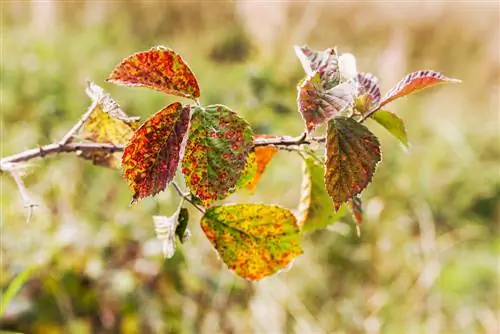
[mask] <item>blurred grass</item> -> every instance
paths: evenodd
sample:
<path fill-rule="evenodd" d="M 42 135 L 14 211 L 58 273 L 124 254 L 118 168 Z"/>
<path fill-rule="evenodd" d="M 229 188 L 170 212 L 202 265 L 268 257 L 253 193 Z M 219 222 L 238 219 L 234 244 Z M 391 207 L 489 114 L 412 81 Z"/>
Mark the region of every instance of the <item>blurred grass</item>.
<path fill-rule="evenodd" d="M 224 103 L 240 112 L 259 133 L 299 135 L 303 123 L 296 111 L 296 84 L 303 72 L 293 53 L 292 44 L 306 43 L 317 49 L 337 45 L 340 51 L 355 53 L 360 71 L 374 72 L 385 91 L 407 72 L 429 67 L 463 80 L 461 85 L 441 86 L 397 102 L 388 108 L 406 120 L 412 147 L 407 155 L 375 122 L 367 123 L 381 139 L 384 157 L 372 184 L 364 194 L 366 221 L 358 240 L 348 220 L 308 236 L 304 242 L 305 254 L 297 259 L 290 270 L 253 285 L 234 276 L 218 260 L 197 224 L 199 214 L 191 212 L 193 237 L 170 261 L 162 261 L 160 245 L 156 242 L 151 215 L 172 213 L 179 199 L 169 191 L 129 208 L 130 192 L 118 172 L 104 169 L 70 155 L 35 161 L 24 181 L 38 205 L 32 223 L 25 224 L 25 211 L 14 181 L 2 175 L 1 283 L 3 291 L 21 270 L 35 264 L 37 270 L 7 309 L 0 328 L 31 333 L 87 332 L 162 333 L 282 333 L 497 333 L 499 328 L 500 182 L 499 163 L 499 4 L 466 2 L 380 3 L 351 2 L 346 4 L 218 2 L 108 2 L 81 1 L 3 2 L 2 7 L 1 94 L 2 156 L 59 139 L 90 104 L 84 93 L 85 79 L 92 79 L 109 91 L 128 113 L 145 118 L 173 99 L 156 92 L 110 85 L 103 82 L 114 65 L 127 55 L 160 44 L 171 46 L 183 56 L 200 79 L 203 103 Z M 229 200 L 275 203 L 294 208 L 299 198 L 301 159 L 288 152 L 281 152 L 270 164 L 254 196 L 237 193 Z"/>

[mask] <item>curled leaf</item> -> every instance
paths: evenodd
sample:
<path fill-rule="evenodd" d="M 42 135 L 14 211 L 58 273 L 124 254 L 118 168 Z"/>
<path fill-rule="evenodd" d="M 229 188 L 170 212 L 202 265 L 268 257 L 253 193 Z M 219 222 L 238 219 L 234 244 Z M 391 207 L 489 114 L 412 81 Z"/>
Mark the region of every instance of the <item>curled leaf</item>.
<path fill-rule="evenodd" d="M 120 85 L 129 86 L 141 86 L 160 91 L 168 94 L 195 99 L 200 96 L 200 91 L 197 79 L 185 61 L 176 52 L 169 48 L 161 46 L 157 46 L 147 51 L 139 52 L 132 55 L 124 59 L 116 67 L 109 76 L 107 81 Z"/>
<path fill-rule="evenodd" d="M 128 181 L 129 186 L 134 192 L 133 201 L 149 196 L 154 195 L 163 190 L 174 177 L 179 161 L 182 157 L 182 151 L 184 138 L 189 124 L 190 116 L 190 106 L 183 106 L 179 103 L 175 102 L 164 108 L 156 113 L 143 123 L 136 131 L 133 137 L 125 148 L 122 158 L 122 163 L 123 175 Z"/>
<path fill-rule="evenodd" d="M 337 221 L 345 215 L 346 208 L 344 204 L 337 212 L 335 210 L 330 197 L 325 187 L 324 178 L 324 166 L 318 162 L 315 158 L 309 157 L 304 160 L 304 170 L 301 193 L 301 197 L 297 215 L 299 224 L 304 232 L 307 232 L 323 228 Z"/>
<path fill-rule="evenodd" d="M 380 102 L 381 96 L 380 88 L 378 84 L 378 80 L 373 74 L 369 73 L 360 73 L 357 75 L 358 87 L 358 96 L 356 99 L 356 108 L 362 113 L 368 112 L 370 110 L 375 107 L 377 107 Z"/>
<path fill-rule="evenodd" d="M 408 148 L 409 146 L 405 125 L 403 120 L 395 114 L 391 112 L 384 110 L 377 110 L 371 117 L 382 126 L 387 130 L 396 138 L 406 147 Z"/>
<path fill-rule="evenodd" d="M 334 206 L 338 207 L 363 191 L 371 180 L 377 165 L 381 158 L 379 140 L 365 126 L 357 122 L 351 118 L 341 117 L 336 117 L 329 122 L 327 133 L 325 161 L 325 172 L 324 179 L 327 190 L 334 203 Z"/>
<path fill-rule="evenodd" d="M 316 71 L 319 76 L 323 89 L 329 89 L 339 84 L 340 82 L 339 61 L 336 50 L 333 48 L 329 48 L 323 51 L 314 51 L 306 45 L 302 46 L 294 46 L 294 50 L 302 65 L 308 77 L 312 77 Z"/>
<path fill-rule="evenodd" d="M 424 89 L 429 88 L 438 84 L 447 83 L 460 83 L 461 80 L 449 78 L 438 72 L 431 70 L 418 70 L 420 71 L 413 72 L 407 75 L 383 96 L 380 106 L 381 107 L 394 100 L 409 94 L 417 92 Z"/>
<path fill-rule="evenodd" d="M 287 209 L 274 205 L 248 204 L 238 204 L 210 207 L 206 212 L 201 221 L 201 226 L 205 234 L 216 250 L 225 264 L 239 276 L 252 280 L 259 280 L 287 267 L 293 259 L 302 253 L 300 242 L 300 231 L 295 216 Z"/>
<path fill-rule="evenodd" d="M 253 145 L 252 132 L 247 122 L 226 106 L 220 105 L 213 105 L 205 107 L 197 107 L 193 114 L 184 157 L 182 164 L 182 171 L 185 176 L 186 184 L 193 194 L 206 206 L 210 205 L 213 201 L 223 199 L 234 190 L 245 166 L 248 155 Z"/>
<path fill-rule="evenodd" d="M 170 217 L 164 216 L 153 216 L 154 225 L 157 237 L 162 243 L 162 248 L 163 254 L 165 258 L 172 258 L 175 253 L 176 245 L 175 233 L 177 225 L 177 213 Z"/>

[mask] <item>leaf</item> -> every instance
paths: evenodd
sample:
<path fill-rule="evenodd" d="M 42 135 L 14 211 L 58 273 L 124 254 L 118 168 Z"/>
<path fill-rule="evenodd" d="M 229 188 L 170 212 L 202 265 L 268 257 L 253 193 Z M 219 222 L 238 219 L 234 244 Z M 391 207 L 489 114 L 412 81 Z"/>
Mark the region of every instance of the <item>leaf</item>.
<path fill-rule="evenodd" d="M 337 221 L 345 215 L 346 209 L 345 204 L 336 212 L 325 186 L 324 179 L 324 167 L 315 158 L 309 157 L 304 160 L 304 172 L 302 184 L 301 197 L 297 215 L 299 226 L 301 226 L 303 232 L 307 232 L 323 228 Z"/>
<path fill-rule="evenodd" d="M 191 106 L 183 106 L 179 103 L 175 102 L 164 108 L 156 113 L 143 123 L 136 131 L 133 137 L 125 148 L 122 159 L 122 168 L 124 177 L 128 180 L 129 187 L 134 191 L 133 201 L 152 195 L 154 195 L 165 189 L 167 185 L 174 177 L 179 161 L 182 157 L 182 150 L 184 138 L 189 124 Z"/>
<path fill-rule="evenodd" d="M 461 80 L 449 78 L 438 72 L 431 70 L 420 70 L 415 72 L 414 72 L 407 75 L 390 90 L 385 94 L 379 107 L 381 107 L 396 99 L 439 84 L 446 83 L 460 83 Z"/>
<path fill-rule="evenodd" d="M 295 216 L 287 209 L 274 205 L 250 204 L 238 204 L 210 207 L 206 212 L 201 221 L 201 226 L 205 234 L 217 251 L 225 264 L 239 276 L 252 280 L 259 280 L 287 267 L 293 259 L 303 252 L 300 245 L 300 231 Z"/>
<path fill-rule="evenodd" d="M 36 267 L 32 265 L 27 267 L 18 274 L 9 284 L 6 290 L 2 293 L 2 297 L 0 300 L 0 318 L 2 318 L 5 313 L 5 311 L 9 304 L 10 304 L 17 294 L 32 275 L 35 268 Z"/>
<path fill-rule="evenodd" d="M 405 125 L 403 120 L 395 114 L 391 112 L 384 110 L 377 110 L 371 117 L 377 122 L 391 133 L 395 137 L 406 147 L 408 148 L 409 146 Z"/>
<path fill-rule="evenodd" d="M 139 52 L 132 55 L 124 59 L 112 72 L 106 81 L 120 85 L 127 86 L 140 86 L 149 88 L 173 95 L 194 99 L 200 97 L 200 91 L 197 79 L 185 61 L 176 52 L 169 48 L 161 46 L 157 46 L 147 51 Z"/>
<path fill-rule="evenodd" d="M 91 112 L 89 117 L 85 122 L 79 131 L 78 136 L 85 141 L 89 141 L 95 143 L 105 143 L 117 145 L 125 145 L 132 136 L 139 125 L 139 117 L 129 117 L 111 97 L 99 86 L 90 81 L 86 90 L 88 96 L 92 99 Z M 109 153 L 108 152 L 79 152 L 78 156 L 91 161 L 95 164 L 111 168 L 120 168 L 121 153 Z"/>
<path fill-rule="evenodd" d="M 381 96 L 380 88 L 378 84 L 378 80 L 373 74 L 369 73 L 360 73 L 357 75 L 358 87 L 358 96 L 356 99 L 356 106 L 358 110 L 362 113 L 368 112 L 373 108 L 377 107 L 380 102 Z M 358 103 L 358 101 L 362 101 L 362 103 Z"/>
<path fill-rule="evenodd" d="M 308 77 L 314 76 L 314 71 L 318 73 L 322 85 L 324 89 L 329 89 L 339 84 L 340 82 L 340 74 L 338 66 L 339 60 L 335 48 L 329 48 L 323 51 L 314 51 L 305 45 L 303 46 L 294 46 L 294 50 L 302 65 Z"/>
<path fill-rule="evenodd" d="M 254 150 L 249 153 L 244 169 L 237 184 L 237 188 L 246 188 L 248 191 L 253 192 L 257 185 L 268 164 L 276 153 L 278 152 L 278 148 L 271 146 L 259 146 L 254 148 Z M 255 135 L 254 138 L 271 138 L 274 136 L 262 135 Z"/>
<path fill-rule="evenodd" d="M 351 118 L 342 117 L 338 117 L 331 120 L 328 125 L 326 144 L 325 163 L 326 168 L 324 179 L 327 191 L 333 200 L 335 207 L 338 207 L 363 191 L 371 180 L 377 165 L 381 158 L 379 140 L 365 126 L 357 122 Z"/>
<path fill-rule="evenodd" d="M 298 87 L 298 108 L 305 122 L 307 131 L 310 133 L 319 125 L 328 121 L 332 118 L 338 115 L 348 107 L 353 102 L 356 91 L 356 85 L 354 81 L 347 81 L 328 90 L 323 89 L 320 77 L 318 73 L 314 71 L 313 75 L 304 80 Z"/>
<path fill-rule="evenodd" d="M 248 155 L 253 145 L 252 132 L 247 122 L 226 106 L 220 105 L 214 105 L 205 107 L 197 107 L 193 113 L 184 158 L 182 162 L 182 171 L 185 176 L 186 184 L 193 194 L 201 200 L 204 206 L 209 206 L 213 201 L 223 199 L 234 190 L 245 166 Z"/>
<path fill-rule="evenodd" d="M 181 243 L 185 242 L 190 235 L 190 233 L 187 227 L 189 219 L 189 213 L 187 209 L 185 208 L 181 208 L 178 215 L 177 224 L 175 231 L 175 233 L 179 239 Z"/>
<path fill-rule="evenodd" d="M 355 219 L 358 224 L 362 224 L 363 220 L 363 215 L 362 202 L 360 197 L 355 195 L 349 203 L 353 215 Z"/>

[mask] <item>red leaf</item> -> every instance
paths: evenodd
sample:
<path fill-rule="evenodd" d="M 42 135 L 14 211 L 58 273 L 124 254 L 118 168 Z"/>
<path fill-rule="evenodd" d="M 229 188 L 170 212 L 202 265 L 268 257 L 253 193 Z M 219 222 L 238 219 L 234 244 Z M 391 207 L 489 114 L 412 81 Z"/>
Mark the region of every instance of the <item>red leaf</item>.
<path fill-rule="evenodd" d="M 354 196 L 350 202 L 350 204 L 351 210 L 355 219 L 358 224 L 362 224 L 363 220 L 363 215 L 362 202 L 360 197 L 358 196 Z"/>
<path fill-rule="evenodd" d="M 184 60 L 174 51 L 166 47 L 158 46 L 147 51 L 136 53 L 124 59 L 113 71 L 109 76 L 107 81 L 120 85 L 129 86 L 143 86 L 169 94 L 190 98 L 198 98 L 200 95 L 200 89 L 196 78 L 191 70 Z"/>
<path fill-rule="evenodd" d="M 154 195 L 165 189 L 167 185 L 174 177 L 179 161 L 183 154 L 182 150 L 183 142 L 190 120 L 190 106 L 183 106 L 179 103 L 175 102 L 164 108 L 145 121 L 136 131 L 124 151 L 122 159 L 123 176 L 128 180 L 129 186 L 134 192 L 133 201 L 152 195 Z"/>
<path fill-rule="evenodd" d="M 323 51 L 314 51 L 305 45 L 301 47 L 294 45 L 294 50 L 302 65 L 307 75 L 310 76 L 315 72 L 319 73 L 319 74 L 323 88 L 329 89 L 339 84 L 340 80 L 340 75 L 338 67 L 338 56 L 336 50 L 333 48 L 329 48 Z"/>
<path fill-rule="evenodd" d="M 438 72 L 431 70 L 420 70 L 407 75 L 390 90 L 385 94 L 379 107 L 381 107 L 394 100 L 403 96 L 443 83 L 460 83 L 461 80 L 449 78 Z"/>
<path fill-rule="evenodd" d="M 367 99 L 366 103 L 364 107 L 365 110 L 360 110 L 363 112 L 369 111 L 372 107 L 376 107 L 380 103 L 381 95 L 380 88 L 378 84 L 378 80 L 373 74 L 369 73 L 360 73 L 357 75 L 358 85 L 358 96 L 363 96 Z"/>

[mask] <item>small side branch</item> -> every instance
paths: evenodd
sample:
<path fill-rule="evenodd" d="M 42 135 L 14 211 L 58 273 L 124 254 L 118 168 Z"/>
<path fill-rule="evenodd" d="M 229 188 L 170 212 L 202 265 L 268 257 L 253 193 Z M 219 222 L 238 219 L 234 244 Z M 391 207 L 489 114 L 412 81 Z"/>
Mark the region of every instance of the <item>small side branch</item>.
<path fill-rule="evenodd" d="M 192 205 L 200 212 L 203 214 L 205 213 L 205 212 L 204 208 L 195 203 L 191 198 L 190 194 L 189 193 L 185 193 L 181 190 L 179 186 L 176 182 L 172 182 L 171 184 L 172 184 L 174 188 L 181 197 L 182 198 L 189 202 Z"/>
<path fill-rule="evenodd" d="M 12 170 L 9 172 L 15 181 L 18 187 L 21 196 L 26 208 L 28 209 L 27 224 L 31 221 L 33 213 L 33 209 L 37 206 L 31 198 L 18 171 L 16 170 Z"/>

